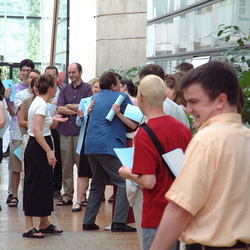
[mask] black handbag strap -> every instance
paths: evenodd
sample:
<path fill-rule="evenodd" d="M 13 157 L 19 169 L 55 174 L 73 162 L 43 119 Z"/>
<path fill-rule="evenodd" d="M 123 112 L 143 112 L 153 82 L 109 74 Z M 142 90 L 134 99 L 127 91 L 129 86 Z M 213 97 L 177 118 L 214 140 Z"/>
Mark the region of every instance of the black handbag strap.
<path fill-rule="evenodd" d="M 165 154 L 165 151 L 161 144 L 159 140 L 151 128 L 148 124 L 145 123 L 140 126 L 141 127 L 147 132 L 147 133 L 151 139 L 155 146 L 167 169 L 171 178 L 174 180 L 176 178 L 172 171 L 171 170 L 168 165 L 162 157 L 163 154 Z"/>

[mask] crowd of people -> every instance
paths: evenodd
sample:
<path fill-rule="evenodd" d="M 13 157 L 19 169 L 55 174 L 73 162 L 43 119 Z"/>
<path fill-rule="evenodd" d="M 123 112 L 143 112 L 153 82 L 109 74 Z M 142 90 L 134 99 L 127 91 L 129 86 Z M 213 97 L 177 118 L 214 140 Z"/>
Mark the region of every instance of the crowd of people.
<path fill-rule="evenodd" d="M 130 80 L 124 80 L 115 72 L 105 72 L 90 85 L 82 81 L 82 66 L 78 63 L 71 63 L 68 68 L 69 84 L 63 84 L 58 81 L 58 69 L 54 66 L 48 66 L 42 75 L 31 60 L 27 59 L 20 62 L 20 83 L 16 84 L 16 95 L 13 103 L 10 99 L 11 90 L 0 83 L 0 131 L 5 126 L 8 113 L 11 117 L 10 132 L 9 182 L 7 202 L 10 207 L 17 207 L 19 202 L 18 193 L 20 174 L 24 167 L 23 207 L 26 223 L 23 238 L 44 238 L 45 234 L 54 234 L 63 233 L 62 229 L 50 223 L 49 217 L 53 210 L 53 198 L 57 200 L 56 206 L 72 206 L 72 212 L 79 212 L 86 205 L 82 228 L 84 231 L 101 229 L 96 223 L 96 218 L 103 200 L 106 186 L 109 181 L 114 187 L 114 200 L 112 217 L 111 232 L 137 232 L 141 249 L 180 249 L 180 241 L 185 243 L 188 250 L 207 249 L 250 249 L 249 214 L 250 202 L 248 195 L 250 188 L 250 170 L 249 166 L 250 134 L 249 129 L 241 122 L 242 99 L 243 95 L 235 70 L 226 62 L 212 61 L 194 69 L 192 64 L 184 62 L 178 65 L 174 74 L 166 74 L 159 65 L 149 64 L 142 69 L 139 76 L 140 82 L 138 87 Z M 185 154 L 182 170 L 178 176 L 173 175 L 173 171 L 163 159 L 162 154 L 170 152 L 180 148 Z M 133 168 L 123 166 L 113 149 L 134 147 Z M 144 116 L 142 124 L 124 115 L 128 104 L 139 107 Z M 76 192 L 77 202 L 73 205 L 74 187 L 73 165 L 78 168 L 77 188 Z M 23 160 L 21 161 L 13 151 L 23 145 Z M 33 217 L 40 217 L 39 230 L 33 224 Z M 189 123 L 186 113 L 193 115 L 193 124 Z M 191 125 L 196 129 L 197 133 L 192 136 Z M 131 221 L 136 223 L 136 228 L 128 225 Z M 114 116 L 106 118 L 110 111 Z M 85 195 L 89 187 L 88 199 Z"/>

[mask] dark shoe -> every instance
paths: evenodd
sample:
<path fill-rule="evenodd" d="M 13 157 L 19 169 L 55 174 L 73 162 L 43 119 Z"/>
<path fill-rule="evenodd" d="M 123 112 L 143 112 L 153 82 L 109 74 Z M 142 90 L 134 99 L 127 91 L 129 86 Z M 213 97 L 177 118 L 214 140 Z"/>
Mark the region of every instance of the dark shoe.
<path fill-rule="evenodd" d="M 137 231 L 136 228 L 128 226 L 127 224 L 123 223 L 112 223 L 111 228 L 111 232 L 135 232 Z"/>
<path fill-rule="evenodd" d="M 40 233 L 37 229 L 34 228 L 32 229 L 26 233 L 23 233 L 22 237 L 31 238 L 44 238 L 44 235 Z"/>
<path fill-rule="evenodd" d="M 58 230 L 55 225 L 50 224 L 47 228 L 43 229 L 39 229 L 39 231 L 43 234 L 50 234 L 50 233 L 52 234 L 63 233 L 63 230 Z"/>
<path fill-rule="evenodd" d="M 109 203 L 112 203 L 113 201 L 113 194 L 108 200 Z"/>
<path fill-rule="evenodd" d="M 87 206 L 88 201 L 85 195 L 84 198 L 81 203 L 81 206 Z"/>
<path fill-rule="evenodd" d="M 12 197 L 8 204 L 9 207 L 17 207 L 18 205 L 19 200 L 18 199 L 17 197 Z"/>
<path fill-rule="evenodd" d="M 80 203 L 76 203 L 72 209 L 72 212 L 77 212 L 82 211 L 82 205 Z"/>
<path fill-rule="evenodd" d="M 7 205 L 9 203 L 13 196 L 13 194 L 9 194 L 6 201 Z"/>
<path fill-rule="evenodd" d="M 9 157 L 9 152 L 4 152 L 3 155 L 4 159 L 5 158 Z"/>
<path fill-rule="evenodd" d="M 57 191 L 54 191 L 53 196 L 54 199 L 62 200 L 63 198 L 59 190 L 55 190 Z"/>
<path fill-rule="evenodd" d="M 60 200 L 57 202 L 57 206 L 62 206 L 71 205 L 74 203 L 70 200 Z"/>
<path fill-rule="evenodd" d="M 82 229 L 85 230 L 99 230 L 100 229 L 98 225 L 94 224 L 83 224 Z"/>

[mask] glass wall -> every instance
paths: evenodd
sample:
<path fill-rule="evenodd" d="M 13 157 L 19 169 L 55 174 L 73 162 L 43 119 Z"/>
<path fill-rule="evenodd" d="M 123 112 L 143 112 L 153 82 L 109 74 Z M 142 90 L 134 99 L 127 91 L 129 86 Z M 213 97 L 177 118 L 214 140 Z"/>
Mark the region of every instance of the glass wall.
<path fill-rule="evenodd" d="M 32 60 L 36 63 L 36 68 L 42 70 L 50 63 L 51 44 L 52 32 L 52 27 L 54 4 L 55 1 L 47 0 L 0 0 L 0 54 L 4 59 L 0 66 L 4 66 L 4 63 L 18 63 L 25 58 L 28 58 Z M 59 17 L 57 23 L 58 27 L 55 42 L 56 40 L 55 63 L 61 71 L 65 71 L 68 50 L 67 47 L 67 23 L 68 17 L 67 13 L 68 5 L 68 0 L 59 0 Z"/>
<path fill-rule="evenodd" d="M 68 54 L 68 14 L 67 10 L 68 2 L 67 0 L 60 0 L 60 4 L 59 9 L 57 26 L 56 45 L 55 60 L 55 64 L 58 68 L 60 76 L 60 81 L 63 82 L 67 82 L 66 73 L 68 64 L 67 60 Z"/>
<path fill-rule="evenodd" d="M 0 33 L 2 34 L 0 37 L 0 46 L 1 44 L 0 54 L 4 56 L 4 61 L 9 62 L 18 62 L 27 57 L 36 62 L 40 62 L 41 58 L 40 43 L 40 24 L 41 20 L 40 7 L 40 0 L 22 0 L 24 1 L 12 0 L 13 1 L 2 0 L 0 4 Z"/>
<path fill-rule="evenodd" d="M 203 0 L 164 0 L 166 1 L 158 0 L 149 0 L 148 3 L 148 10 L 147 14 L 148 20 L 160 17 L 177 10 L 182 9 L 198 2 L 207 2 Z"/>
<path fill-rule="evenodd" d="M 181 0 L 179 1 L 149 0 L 149 7 L 147 33 L 147 48 L 146 55 L 149 62 L 156 62 L 161 65 L 166 69 L 170 70 L 169 74 L 179 62 L 184 61 L 190 62 L 194 55 L 196 56 L 209 55 L 218 56 L 222 49 L 226 50 L 226 46 L 230 46 L 230 42 L 221 48 L 215 47 L 215 43 L 217 36 L 218 26 L 222 24 L 226 25 L 238 25 L 243 31 L 247 33 L 250 25 L 250 19 L 247 15 L 250 10 L 250 1 L 225 0 L 219 1 L 209 1 Z M 216 55 L 215 51 L 220 51 Z M 191 8 L 185 8 L 189 6 Z"/>

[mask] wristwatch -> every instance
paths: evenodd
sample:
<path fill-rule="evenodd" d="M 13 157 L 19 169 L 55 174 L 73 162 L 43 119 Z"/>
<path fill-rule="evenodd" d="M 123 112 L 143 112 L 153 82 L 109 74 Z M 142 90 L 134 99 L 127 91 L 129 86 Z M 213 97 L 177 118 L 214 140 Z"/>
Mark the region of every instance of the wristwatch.
<path fill-rule="evenodd" d="M 67 104 L 66 107 L 69 108 L 70 108 L 70 104 Z"/>

